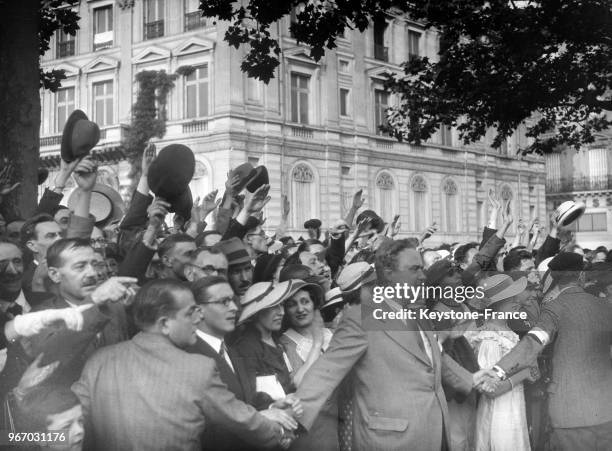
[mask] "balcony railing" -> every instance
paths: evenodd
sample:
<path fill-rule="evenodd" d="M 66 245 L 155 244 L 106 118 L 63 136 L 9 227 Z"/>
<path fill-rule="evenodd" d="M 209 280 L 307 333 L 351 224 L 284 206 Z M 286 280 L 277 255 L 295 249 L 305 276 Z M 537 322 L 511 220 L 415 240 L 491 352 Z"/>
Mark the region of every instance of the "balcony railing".
<path fill-rule="evenodd" d="M 291 128 L 293 137 L 312 139 L 314 138 L 314 134 L 313 130 L 310 129 L 305 127 L 298 127 L 292 126 Z"/>
<path fill-rule="evenodd" d="M 182 125 L 182 129 L 183 133 L 194 133 L 198 132 L 207 131 L 208 129 L 208 121 L 204 120 L 197 120 L 192 122 L 184 123 Z"/>
<path fill-rule="evenodd" d="M 62 58 L 70 56 L 73 56 L 75 53 L 75 40 L 71 40 L 67 41 L 57 42 L 57 58 Z"/>
<path fill-rule="evenodd" d="M 164 20 L 159 20 L 157 21 L 145 23 L 144 30 L 144 40 L 152 39 L 164 36 Z"/>
<path fill-rule="evenodd" d="M 612 190 L 612 175 L 606 175 L 594 176 L 586 176 L 570 178 L 551 179 L 547 180 L 546 185 L 547 192 L 552 193 L 557 193 L 583 191 L 589 191 Z"/>
<path fill-rule="evenodd" d="M 201 12 L 196 11 L 194 12 L 190 12 L 185 14 L 185 25 L 184 27 L 185 31 L 190 31 L 195 29 L 202 28 L 206 26 L 206 18 L 202 17 Z"/>
<path fill-rule="evenodd" d="M 387 62 L 389 60 L 388 55 L 388 47 L 379 44 L 375 44 L 374 47 L 374 58 L 378 60 Z"/>

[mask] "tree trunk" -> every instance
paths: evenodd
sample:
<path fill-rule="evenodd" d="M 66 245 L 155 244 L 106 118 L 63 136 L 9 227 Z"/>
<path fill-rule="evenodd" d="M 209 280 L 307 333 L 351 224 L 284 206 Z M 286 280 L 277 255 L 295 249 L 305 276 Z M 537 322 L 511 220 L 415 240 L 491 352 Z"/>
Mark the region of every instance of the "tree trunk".
<path fill-rule="evenodd" d="M 13 208 L 17 214 L 26 217 L 32 214 L 37 204 L 37 173 L 39 165 L 39 134 L 41 109 L 39 91 L 39 48 L 38 33 L 40 0 L 0 0 L 0 157 L 13 163 L 15 169 L 14 182 L 21 181 L 21 186 L 10 196 L 4 200 L 3 207 Z"/>

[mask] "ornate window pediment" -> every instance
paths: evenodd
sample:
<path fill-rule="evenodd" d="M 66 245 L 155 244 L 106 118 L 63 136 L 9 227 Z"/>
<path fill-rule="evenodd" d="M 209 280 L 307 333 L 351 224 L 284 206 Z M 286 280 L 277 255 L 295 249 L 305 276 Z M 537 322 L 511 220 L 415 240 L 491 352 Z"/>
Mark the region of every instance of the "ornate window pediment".
<path fill-rule="evenodd" d="M 378 176 L 376 180 L 376 186 L 381 189 L 386 190 L 391 190 L 395 187 L 393 179 L 391 175 L 387 172 L 383 172 L 378 175 Z"/>
<path fill-rule="evenodd" d="M 455 195 L 458 193 L 458 189 L 457 185 L 453 180 L 449 179 L 447 179 L 444 184 L 443 186 L 443 190 L 446 195 L 451 196 Z"/>
<path fill-rule="evenodd" d="M 416 192 L 427 192 L 427 183 L 423 176 L 418 175 L 414 177 L 413 178 L 411 184 L 411 189 Z"/>
<path fill-rule="evenodd" d="M 313 183 L 315 178 L 313 173 L 311 169 L 307 165 L 303 164 L 298 164 L 293 171 L 293 180 L 297 182 L 304 183 Z"/>

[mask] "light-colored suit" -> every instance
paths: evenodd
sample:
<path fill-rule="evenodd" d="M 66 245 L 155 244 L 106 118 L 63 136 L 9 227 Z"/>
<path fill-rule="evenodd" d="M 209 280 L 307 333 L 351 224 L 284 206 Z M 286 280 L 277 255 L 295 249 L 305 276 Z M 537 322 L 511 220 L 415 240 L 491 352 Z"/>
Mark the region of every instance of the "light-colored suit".
<path fill-rule="evenodd" d="M 300 423 L 307 429 L 311 426 L 319 411 L 344 376 L 352 369 L 354 385 L 353 394 L 354 411 L 352 450 L 386 451 L 414 449 L 438 451 L 450 442 L 449 432 L 446 426 L 448 413 L 441 379 L 467 394 L 472 388 L 472 376 L 449 357 L 442 355 L 436 339 L 423 323 L 422 328 L 431 348 L 432 360 L 427 355 L 415 320 L 407 320 L 407 325 L 399 320 L 373 320 L 372 313 L 373 305 L 362 305 L 349 308 L 335 332 L 329 347 L 307 373 L 296 394 L 302 401 L 305 413 Z"/>
<path fill-rule="evenodd" d="M 199 450 L 201 446 L 200 439 L 206 425 L 211 421 L 221 425 L 256 446 L 269 447 L 277 445 L 282 432 L 279 425 L 266 419 L 251 407 L 236 399 L 220 379 L 214 360 L 198 354 L 191 354 L 178 349 L 165 336 L 141 332 L 129 341 L 101 349 L 87 363 L 80 378 L 73 386 L 73 391 L 81 398 L 86 424 L 86 441 L 90 448 L 107 451 L 120 450 L 148 451 Z"/>

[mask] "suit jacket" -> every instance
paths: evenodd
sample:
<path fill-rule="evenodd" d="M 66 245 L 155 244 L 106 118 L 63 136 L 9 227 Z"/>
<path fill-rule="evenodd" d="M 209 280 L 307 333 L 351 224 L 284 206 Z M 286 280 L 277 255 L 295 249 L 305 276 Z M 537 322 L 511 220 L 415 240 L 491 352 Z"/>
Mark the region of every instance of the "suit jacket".
<path fill-rule="evenodd" d="M 6 366 L 0 378 L 3 387 L 13 388 L 18 382 L 25 369 L 40 353 L 44 353 L 42 365 L 60 360 L 60 364 L 48 381 L 69 387 L 80 375 L 86 360 L 90 357 L 97 348 L 127 339 L 127 322 L 123 306 L 118 304 L 111 304 L 103 306 L 95 306 L 83 312 L 84 323 L 81 331 L 73 331 L 65 329 L 47 329 L 34 337 L 22 339 L 15 343 L 9 345 Z M 70 307 L 66 301 L 55 296 L 45 293 L 47 300 L 37 305 L 31 310 L 36 311 L 48 309 L 58 309 Z"/>
<path fill-rule="evenodd" d="M 178 349 L 163 335 L 141 332 L 131 340 L 101 349 L 87 362 L 80 379 L 71 387 L 81 401 L 85 419 L 87 440 L 93 449 L 108 451 L 116 450 L 179 451 L 200 450 L 202 433 L 211 422 L 220 424 L 249 443 L 270 447 L 275 446 L 280 438 L 282 428 L 256 412 L 254 408 L 236 399 L 219 378 L 219 373 L 213 360 L 205 357 Z"/>
<path fill-rule="evenodd" d="M 353 450 L 386 451 L 413 449 L 440 451 L 444 440 L 450 444 L 447 405 L 442 385 L 443 379 L 461 391 L 469 393 L 472 387 L 471 375 L 450 358 L 442 354 L 436 339 L 431 332 L 423 328 L 432 351 L 432 361 L 419 345 L 421 339 L 414 320 L 408 320 L 406 325 L 398 320 L 374 320 L 372 316 L 372 305 L 360 305 L 348 309 L 337 329 L 327 350 L 308 371 L 296 393 L 304 408 L 304 415 L 299 421 L 307 430 L 311 427 L 322 406 L 345 376 L 353 369 Z"/>
<path fill-rule="evenodd" d="M 250 403 L 255 393 L 255 387 L 251 385 L 245 369 L 240 359 L 232 359 L 232 354 L 228 352 L 234 368 L 234 370 L 231 369 L 223 357 L 206 342 L 198 337 L 196 344 L 187 348 L 187 352 L 199 354 L 214 360 L 219 372 L 220 379 L 235 396 L 239 400 L 248 403 Z M 244 450 L 255 447 L 249 445 L 222 426 L 213 424 L 206 428 L 202 440 L 202 449 L 205 450 L 217 451 Z"/>
<path fill-rule="evenodd" d="M 579 286 L 565 289 L 553 302 L 543 304 L 541 315 L 536 327 L 547 332 L 554 341 L 552 355 L 552 378 L 548 388 L 549 396 L 549 411 L 553 428 L 587 427 L 612 421 L 612 363 L 610 357 L 610 350 L 612 323 L 612 307 L 606 299 L 597 298 L 585 292 Z M 518 372 L 534 361 L 543 348 L 542 344 L 528 334 L 497 364 L 509 374 Z"/>

